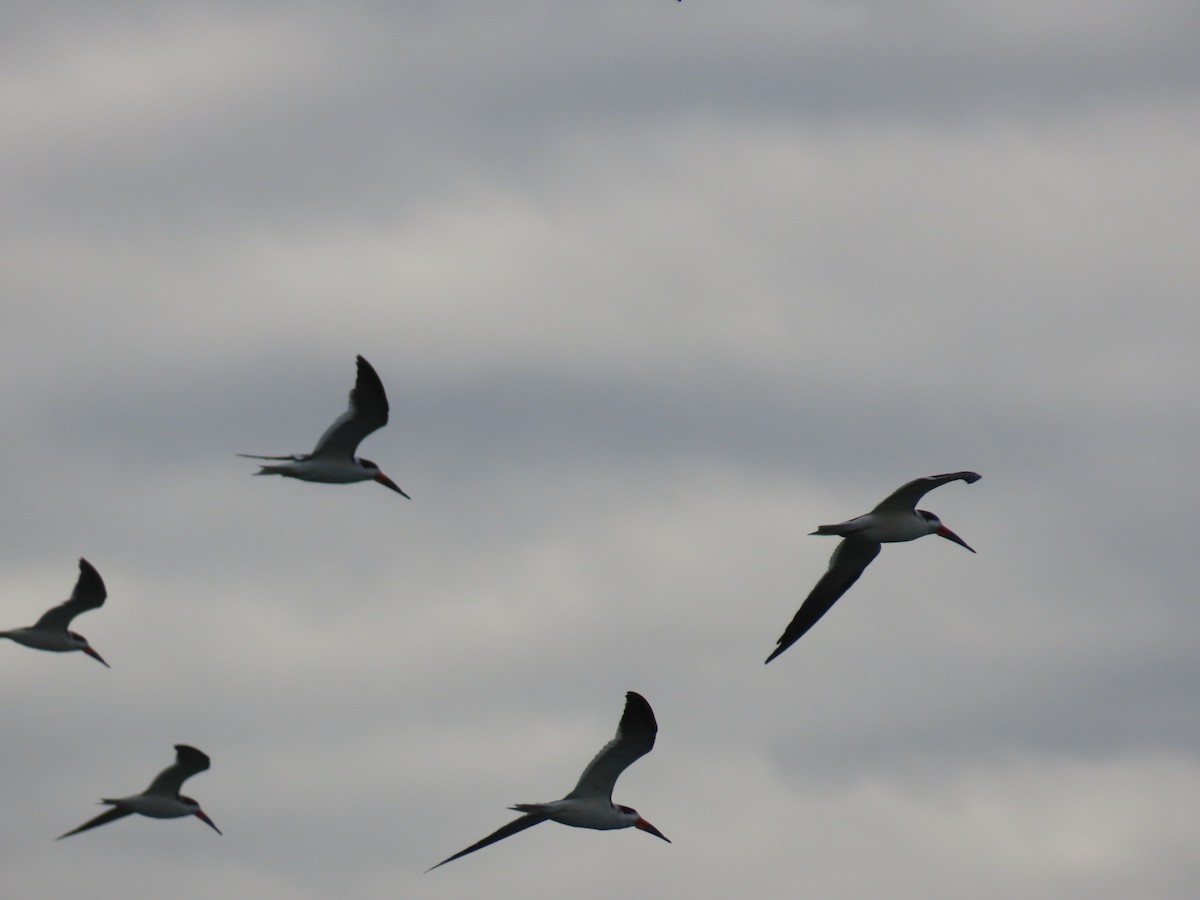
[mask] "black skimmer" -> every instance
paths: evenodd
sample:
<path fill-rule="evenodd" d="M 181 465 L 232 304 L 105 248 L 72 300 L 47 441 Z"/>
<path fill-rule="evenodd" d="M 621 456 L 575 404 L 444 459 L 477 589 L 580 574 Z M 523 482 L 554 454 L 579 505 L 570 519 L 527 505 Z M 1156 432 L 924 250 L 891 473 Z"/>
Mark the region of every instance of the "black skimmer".
<path fill-rule="evenodd" d="M 882 501 L 869 513 L 839 524 L 820 526 L 813 535 L 836 535 L 844 537 L 832 554 L 828 570 L 812 590 L 778 641 L 778 645 L 766 660 L 767 664 L 787 649 L 808 631 L 855 582 L 880 551 L 882 543 L 910 541 L 930 534 L 936 534 L 958 544 L 974 553 L 973 549 L 931 512 L 915 509 L 915 505 L 928 492 L 949 482 L 961 480 L 970 484 L 982 478 L 977 472 L 961 471 L 916 479 L 902 486 Z"/>
<path fill-rule="evenodd" d="M 0 637 L 5 637 L 25 646 L 53 652 L 81 651 L 108 667 L 107 663 L 90 645 L 86 638 L 68 628 L 72 620 L 81 613 L 103 606 L 106 599 L 106 590 L 103 580 L 95 568 L 84 558 L 79 559 L 80 574 L 69 599 L 45 612 L 33 626 L 0 632 Z"/>
<path fill-rule="evenodd" d="M 612 804 L 611 794 L 617 779 L 628 766 L 653 748 L 657 731 L 655 716 L 649 704 L 640 694 L 631 691 L 626 693 L 626 703 L 615 737 L 604 746 L 584 770 L 573 790 L 562 799 L 546 803 L 515 805 L 509 808 L 524 814 L 481 840 L 430 868 L 427 872 L 542 822 L 549 820 L 576 827 L 606 830 L 634 827 L 670 842 L 665 836 L 630 807 Z"/>
<path fill-rule="evenodd" d="M 276 474 L 305 481 L 327 483 L 351 483 L 373 480 L 408 498 L 407 494 L 381 471 L 375 462 L 353 455 L 362 440 L 388 423 L 389 406 L 383 385 L 375 370 L 365 358 L 358 355 L 356 384 L 349 394 L 349 408 L 331 424 L 322 435 L 311 453 L 285 456 L 263 456 L 238 453 L 242 457 L 274 461 L 279 464 L 262 465 L 257 475 Z"/>
<path fill-rule="evenodd" d="M 101 799 L 102 803 L 115 807 L 58 837 L 61 839 L 106 824 L 134 813 L 161 819 L 195 816 L 221 834 L 220 830 L 200 807 L 197 801 L 179 793 L 182 783 L 190 777 L 209 768 L 210 760 L 206 754 L 188 745 L 176 744 L 176 762 L 159 773 L 146 790 L 140 794 L 114 799 Z"/>

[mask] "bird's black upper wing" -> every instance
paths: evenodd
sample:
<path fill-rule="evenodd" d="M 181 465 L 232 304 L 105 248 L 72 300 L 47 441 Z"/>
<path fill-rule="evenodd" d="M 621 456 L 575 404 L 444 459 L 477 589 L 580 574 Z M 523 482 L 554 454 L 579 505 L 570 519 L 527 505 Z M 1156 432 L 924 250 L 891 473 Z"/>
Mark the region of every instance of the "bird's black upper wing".
<path fill-rule="evenodd" d="M 626 693 L 626 703 L 615 737 L 602 748 L 584 770 L 569 797 L 598 796 L 610 799 L 614 784 L 619 776 L 629 765 L 652 749 L 656 740 L 657 724 L 652 708 L 642 695 L 632 691 Z"/>
<path fill-rule="evenodd" d="M 769 663 L 803 636 L 859 578 L 865 569 L 881 551 L 881 544 L 872 541 L 852 536 L 843 539 L 834 550 L 827 572 L 819 580 L 777 642 L 778 646 L 765 661 Z"/>
<path fill-rule="evenodd" d="M 360 355 L 357 359 L 357 374 L 355 387 L 349 393 L 349 408 L 327 428 L 318 441 L 311 455 L 353 457 L 359 443 L 370 434 L 387 424 L 389 416 L 389 406 L 381 379 L 368 361 Z"/>
<path fill-rule="evenodd" d="M 101 814 L 78 827 L 59 836 L 58 840 L 100 826 L 132 814 L 130 810 L 114 807 Z"/>
<path fill-rule="evenodd" d="M 528 813 L 508 823 L 486 837 L 457 853 L 445 859 L 426 871 L 431 871 L 449 862 L 460 858 L 473 852 L 517 833 L 546 820 L 546 816 L 536 813 Z"/>
<path fill-rule="evenodd" d="M 107 595 L 104 583 L 97 570 L 85 558 L 80 558 L 79 565 L 80 573 L 70 598 L 47 611 L 40 617 L 34 627 L 39 628 L 65 631 L 74 617 L 89 610 L 101 607 L 104 603 Z"/>
<path fill-rule="evenodd" d="M 877 505 L 872 512 L 897 511 L 912 511 L 924 495 L 936 488 L 953 481 L 960 480 L 970 483 L 980 480 L 981 475 L 971 471 L 960 471 L 915 479 L 900 487 Z"/>
<path fill-rule="evenodd" d="M 193 775 L 206 770 L 210 767 L 210 758 L 204 753 L 189 745 L 176 744 L 175 749 L 177 754 L 175 763 L 165 769 L 157 775 L 145 792 L 147 794 L 154 794 L 173 797 L 177 796 L 184 781 Z"/>

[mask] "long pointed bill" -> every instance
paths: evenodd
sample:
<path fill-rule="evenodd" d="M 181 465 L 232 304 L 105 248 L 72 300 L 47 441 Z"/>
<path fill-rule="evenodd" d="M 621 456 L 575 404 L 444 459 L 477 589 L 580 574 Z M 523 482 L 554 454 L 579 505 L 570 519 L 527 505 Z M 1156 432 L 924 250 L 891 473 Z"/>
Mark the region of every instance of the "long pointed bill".
<path fill-rule="evenodd" d="M 89 645 L 83 648 L 83 652 L 98 661 L 106 667 L 111 668 L 107 662 Z"/>
<path fill-rule="evenodd" d="M 671 841 L 650 823 L 642 818 L 638 818 L 634 824 L 635 827 L 651 834 L 671 844 Z"/>
<path fill-rule="evenodd" d="M 219 834 L 223 834 L 220 830 L 210 818 L 201 810 L 197 810 L 194 815 L 209 826 Z"/>
<path fill-rule="evenodd" d="M 955 533 L 943 525 L 937 529 L 936 534 L 944 538 L 956 543 L 974 553 L 974 549 L 971 547 Z"/>
<path fill-rule="evenodd" d="M 408 499 L 412 498 L 400 488 L 391 480 L 387 476 L 382 473 L 378 473 L 374 478 L 375 481 L 395 491 Z"/>

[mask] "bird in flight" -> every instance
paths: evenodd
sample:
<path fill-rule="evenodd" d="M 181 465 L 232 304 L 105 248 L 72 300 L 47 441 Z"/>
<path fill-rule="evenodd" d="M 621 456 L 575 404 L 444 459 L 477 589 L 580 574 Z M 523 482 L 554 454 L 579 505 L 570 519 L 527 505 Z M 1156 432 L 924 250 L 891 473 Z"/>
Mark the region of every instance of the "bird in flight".
<path fill-rule="evenodd" d="M 605 830 L 635 827 L 670 843 L 666 837 L 630 807 L 612 804 L 611 796 L 616 780 L 627 767 L 654 747 L 658 725 L 650 705 L 640 694 L 631 691 L 626 693 L 626 703 L 615 737 L 604 746 L 584 770 L 573 790 L 562 799 L 546 803 L 517 804 L 509 808 L 524 814 L 486 837 L 430 868 L 427 872 L 547 820 L 577 827 Z"/>
<path fill-rule="evenodd" d="M 102 607 L 107 597 L 104 582 L 95 568 L 85 558 L 80 558 L 78 579 L 69 599 L 45 612 L 33 626 L 0 632 L 0 637 L 5 637 L 25 646 L 53 652 L 81 651 L 108 667 L 107 663 L 82 635 L 68 629 L 71 621 L 81 613 Z"/>
<path fill-rule="evenodd" d="M 256 475 L 276 474 L 305 481 L 327 483 L 351 483 L 373 480 L 409 499 L 408 494 L 382 473 L 375 462 L 353 455 L 362 440 L 388 423 L 389 406 L 383 385 L 376 371 L 364 357 L 358 355 L 356 383 L 349 396 L 349 407 L 323 433 L 311 453 L 282 456 L 264 456 L 240 453 L 242 457 L 272 461 L 276 464 L 262 465 Z"/>
<path fill-rule="evenodd" d="M 102 803 L 114 807 L 76 828 L 61 835 L 60 839 L 100 826 L 135 813 L 159 819 L 195 816 L 221 834 L 220 830 L 193 799 L 179 793 L 182 783 L 193 775 L 210 768 L 210 758 L 198 749 L 182 744 L 176 744 L 176 762 L 159 773 L 143 793 L 115 799 L 102 799 Z"/>
<path fill-rule="evenodd" d="M 842 535 L 842 540 L 834 550 L 827 571 L 812 590 L 777 642 L 777 646 L 767 659 L 767 664 L 785 651 L 809 630 L 856 581 L 880 552 L 882 543 L 910 541 L 934 533 L 975 553 L 973 549 L 931 512 L 915 509 L 915 505 L 929 491 L 952 481 L 976 482 L 982 477 L 976 472 L 962 471 L 914 479 L 896 490 L 868 513 L 839 524 L 820 526 L 812 535 Z"/>

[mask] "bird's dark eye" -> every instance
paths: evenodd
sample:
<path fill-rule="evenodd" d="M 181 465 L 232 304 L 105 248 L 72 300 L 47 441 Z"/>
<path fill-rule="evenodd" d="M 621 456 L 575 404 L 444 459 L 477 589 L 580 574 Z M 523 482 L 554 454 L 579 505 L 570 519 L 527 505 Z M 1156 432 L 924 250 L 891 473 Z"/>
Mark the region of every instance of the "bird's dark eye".
<path fill-rule="evenodd" d="M 636 814 L 636 810 L 630 807 L 622 805 L 619 805 L 618 808 L 623 812 L 631 814 Z"/>

